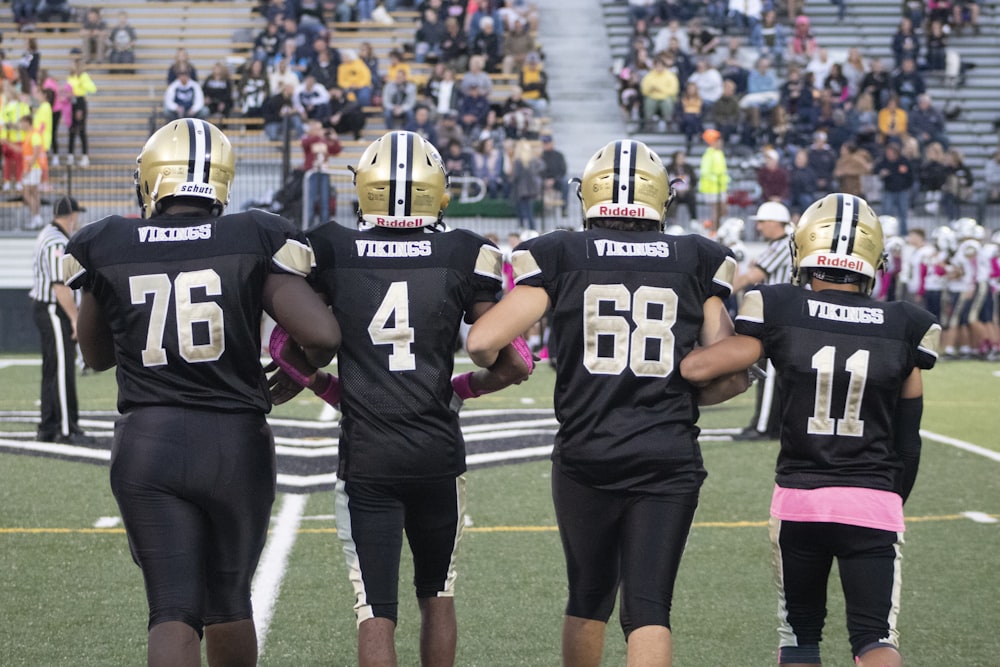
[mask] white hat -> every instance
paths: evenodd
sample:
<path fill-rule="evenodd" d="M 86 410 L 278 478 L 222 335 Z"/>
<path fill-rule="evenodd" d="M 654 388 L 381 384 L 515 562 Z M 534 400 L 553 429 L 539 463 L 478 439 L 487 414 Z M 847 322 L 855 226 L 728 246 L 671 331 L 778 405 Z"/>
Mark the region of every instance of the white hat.
<path fill-rule="evenodd" d="M 791 217 L 788 208 L 779 202 L 768 201 L 760 205 L 755 215 L 750 217 L 751 221 L 771 220 L 784 223 L 790 223 Z"/>

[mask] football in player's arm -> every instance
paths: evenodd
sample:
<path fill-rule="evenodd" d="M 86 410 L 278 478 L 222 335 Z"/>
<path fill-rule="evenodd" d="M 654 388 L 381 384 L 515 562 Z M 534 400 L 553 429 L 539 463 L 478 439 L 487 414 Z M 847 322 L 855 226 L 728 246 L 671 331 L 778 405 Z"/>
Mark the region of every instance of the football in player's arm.
<path fill-rule="evenodd" d="M 777 369 L 783 401 L 780 450 L 771 509 L 771 534 L 781 607 L 779 665 L 819 665 L 828 567 L 836 556 L 847 603 L 851 647 L 859 665 L 898 667 L 902 662 L 896 625 L 899 597 L 899 553 L 904 525 L 902 508 L 915 483 L 921 450 L 922 370 L 931 369 L 937 358 L 941 328 L 930 313 L 907 302 L 879 302 L 870 296 L 876 275 L 884 263 L 883 234 L 878 218 L 863 199 L 838 192 L 816 201 L 803 213 L 793 237 L 793 284 L 757 286 L 746 294 L 736 321 L 737 335 L 689 354 L 680 364 L 681 375 L 696 384 L 747 367 L 766 355 Z"/>

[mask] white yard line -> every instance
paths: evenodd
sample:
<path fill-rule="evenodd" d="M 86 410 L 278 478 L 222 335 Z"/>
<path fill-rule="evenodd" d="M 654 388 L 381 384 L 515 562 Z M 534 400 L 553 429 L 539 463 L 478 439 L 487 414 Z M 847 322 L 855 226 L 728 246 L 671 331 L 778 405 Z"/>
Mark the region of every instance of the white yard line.
<path fill-rule="evenodd" d="M 273 527 L 253 581 L 252 596 L 259 654 L 263 653 L 266 639 L 283 578 L 287 569 L 288 559 L 295 542 L 308 497 L 300 494 L 285 494 L 281 509 L 273 523 Z"/>
<path fill-rule="evenodd" d="M 1000 452 L 989 449 L 967 442 L 929 431 L 921 429 L 920 432 L 921 436 L 948 445 L 979 455 L 992 460 L 996 462 L 1000 462 Z"/>

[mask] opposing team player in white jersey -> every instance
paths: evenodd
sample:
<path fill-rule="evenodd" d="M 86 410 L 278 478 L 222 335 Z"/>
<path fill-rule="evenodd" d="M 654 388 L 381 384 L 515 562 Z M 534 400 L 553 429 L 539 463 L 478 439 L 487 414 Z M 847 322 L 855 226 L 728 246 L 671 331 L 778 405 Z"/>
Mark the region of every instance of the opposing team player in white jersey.
<path fill-rule="evenodd" d="M 757 286 L 746 294 L 735 325 L 738 335 L 693 352 L 681 362 L 681 375 L 697 384 L 746 367 L 765 355 L 776 365 L 783 395 L 781 437 L 771 509 L 770 529 L 779 595 L 779 665 L 819 666 L 829 574 L 836 558 L 845 595 L 852 655 L 862 667 L 901 667 L 897 626 L 900 589 L 900 548 L 904 529 L 903 506 L 915 483 L 921 450 L 922 371 L 936 362 L 940 328 L 928 311 L 903 301 L 881 302 L 870 297 L 875 275 L 884 260 L 881 226 L 868 204 L 854 195 L 830 194 L 811 205 L 802 215 L 793 240 L 793 284 Z"/>
<path fill-rule="evenodd" d="M 555 411 L 560 424 L 553 453 L 552 491 L 567 569 L 569 596 L 565 611 L 562 641 L 563 665 L 589 667 L 600 665 L 606 626 L 620 589 L 620 622 L 628 643 L 628 665 L 669 665 L 671 660 L 670 612 L 673 587 L 705 473 L 698 441 L 698 391 L 677 373 L 677 364 L 697 343 L 707 344 L 733 333 L 723 301 L 730 293 L 736 263 L 728 249 L 699 235 L 672 236 L 661 233 L 671 194 L 662 160 L 642 142 L 617 140 L 600 149 L 586 165 L 579 188 L 585 219 L 583 232 L 556 231 L 522 243 L 512 255 L 516 287 L 470 329 L 467 345 L 470 356 L 479 366 L 490 367 L 503 347 L 549 311 L 550 340 L 557 341 Z M 710 388 L 700 397 L 705 403 L 726 398 L 748 386 L 745 371 Z"/>

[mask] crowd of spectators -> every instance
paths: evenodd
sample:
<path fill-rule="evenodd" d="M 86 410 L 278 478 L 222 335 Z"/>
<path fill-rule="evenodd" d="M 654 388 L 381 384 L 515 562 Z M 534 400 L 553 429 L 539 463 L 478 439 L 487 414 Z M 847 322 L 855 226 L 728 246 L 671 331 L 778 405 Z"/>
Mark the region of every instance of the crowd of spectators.
<path fill-rule="evenodd" d="M 892 68 L 854 48 L 833 55 L 800 3 L 742 3 L 648 0 L 628 0 L 632 31 L 628 56 L 615 64 L 622 113 L 639 131 L 680 133 L 685 139 L 687 153 L 707 128 L 721 132 L 725 151 L 756 164 L 760 200 L 782 201 L 797 214 L 818 197 L 835 190 L 850 191 L 882 202 L 883 209 L 899 219 L 905 233 L 909 211 L 918 204 L 930 214 L 955 217 L 973 197 L 974 182 L 960 152 L 950 148 L 946 125 L 946 109 L 928 95 L 927 76 L 944 76 L 949 37 L 967 29 L 979 34 L 979 14 L 976 2 L 903 2 L 897 32 L 891 37 Z"/>

